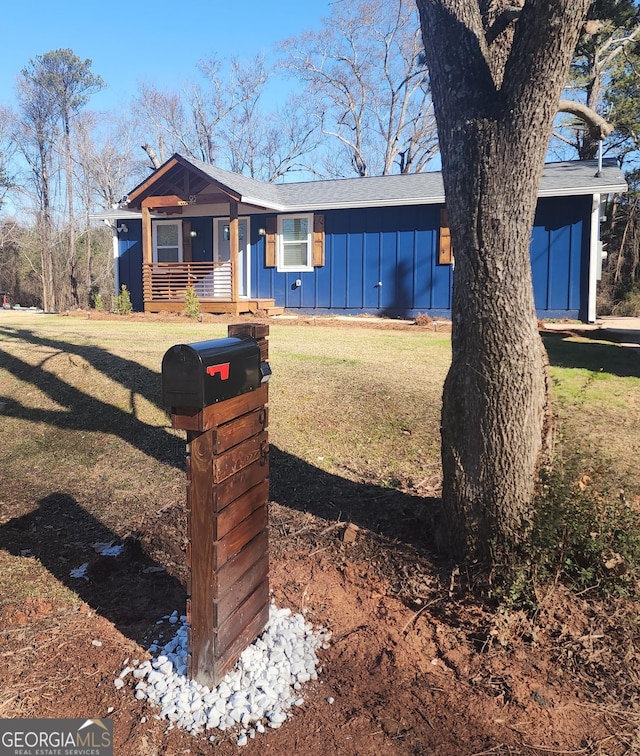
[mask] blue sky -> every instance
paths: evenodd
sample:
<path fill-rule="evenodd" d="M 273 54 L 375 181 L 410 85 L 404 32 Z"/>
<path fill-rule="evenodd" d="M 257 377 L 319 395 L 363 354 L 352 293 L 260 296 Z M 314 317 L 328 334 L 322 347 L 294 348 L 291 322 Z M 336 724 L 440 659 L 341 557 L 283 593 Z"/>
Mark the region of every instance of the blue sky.
<path fill-rule="evenodd" d="M 2 43 L 0 47 L 0 105 L 15 105 L 15 79 L 20 70 L 34 57 L 54 49 L 71 48 L 81 59 L 92 59 L 92 71 L 102 77 L 108 86 L 103 92 L 93 96 L 88 107 L 97 110 L 113 110 L 127 104 L 136 93 L 138 82 L 150 82 L 162 89 L 177 89 L 181 81 L 197 76 L 196 65 L 200 59 L 213 56 L 248 58 L 259 52 L 272 55 L 277 42 L 318 26 L 322 18 L 330 14 L 330 0 L 234 0 L 194 0 L 183 2 L 160 0 L 151 3 L 135 2 L 104 3 L 93 0 L 63 0 L 57 3 L 50 0 L 14 0 L 4 4 L 0 24 Z"/>

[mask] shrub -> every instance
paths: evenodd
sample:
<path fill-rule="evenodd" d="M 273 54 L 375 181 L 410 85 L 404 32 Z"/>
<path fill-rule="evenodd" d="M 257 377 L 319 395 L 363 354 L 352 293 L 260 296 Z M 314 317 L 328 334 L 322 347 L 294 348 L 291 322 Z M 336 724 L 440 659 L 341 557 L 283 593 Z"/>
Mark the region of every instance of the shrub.
<path fill-rule="evenodd" d="M 624 299 L 612 308 L 612 314 L 619 317 L 634 317 L 640 315 L 640 290 L 636 288 L 627 293 Z"/>
<path fill-rule="evenodd" d="M 637 511 L 626 501 L 624 491 L 600 490 L 591 474 L 579 473 L 576 465 L 568 470 L 553 473 L 542 483 L 538 504 L 536 523 L 533 535 L 534 561 L 539 578 L 560 579 L 576 590 L 583 590 L 596 587 L 603 593 L 624 594 L 633 593 L 637 585 L 637 574 L 640 563 L 640 523 Z"/>
<path fill-rule="evenodd" d="M 122 284 L 120 292 L 116 298 L 115 312 L 120 315 L 129 315 L 132 311 L 132 306 L 129 292 L 126 285 Z"/>
<path fill-rule="evenodd" d="M 185 310 L 187 317 L 194 319 L 198 318 L 200 314 L 200 302 L 193 286 L 189 285 L 185 291 Z"/>
<path fill-rule="evenodd" d="M 536 588 L 551 582 L 559 582 L 576 592 L 589 590 L 602 595 L 637 596 L 640 586 L 640 514 L 626 499 L 624 491 L 600 488 L 593 473 L 587 474 L 576 460 L 564 469 L 559 465 L 557 469 L 545 475 L 539 486 L 530 550 L 517 561 L 505 569 L 494 583 L 490 593 L 504 605 L 512 609 L 519 608 L 538 609 Z"/>
<path fill-rule="evenodd" d="M 429 315 L 425 313 L 419 313 L 415 318 L 414 323 L 418 326 L 430 326 L 433 321 Z"/>
<path fill-rule="evenodd" d="M 95 309 L 99 312 L 104 312 L 105 308 L 104 302 L 102 297 L 99 293 L 95 293 L 93 297 L 93 305 Z"/>

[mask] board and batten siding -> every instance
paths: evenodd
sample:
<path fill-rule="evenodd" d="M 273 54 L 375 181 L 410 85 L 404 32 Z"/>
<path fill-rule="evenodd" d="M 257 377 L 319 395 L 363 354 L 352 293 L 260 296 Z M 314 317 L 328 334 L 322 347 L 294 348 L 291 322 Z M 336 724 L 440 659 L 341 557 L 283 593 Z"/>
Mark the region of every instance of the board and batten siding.
<path fill-rule="evenodd" d="M 352 210 L 324 211 L 326 265 L 306 273 L 280 273 L 274 268 L 265 268 L 261 243 L 254 246 L 252 268 L 257 289 L 255 296 L 275 298 L 276 304 L 292 311 L 355 315 L 368 313 L 410 318 L 424 312 L 437 317 L 450 316 L 453 266 L 438 263 L 438 241 L 441 206 L 409 206 L 394 208 L 367 208 Z M 539 201 L 532 234 L 531 249 L 532 272 L 536 309 L 539 317 L 585 319 L 588 283 L 589 227 L 592 200 L 589 196 L 544 198 Z"/>
<path fill-rule="evenodd" d="M 281 273 L 264 265 L 262 244 L 254 246 L 252 268 L 257 289 L 255 296 L 262 298 L 274 298 L 278 305 L 294 311 L 354 315 L 368 313 L 400 317 L 411 317 L 426 311 L 441 317 L 450 313 L 452 270 L 450 265 L 438 265 L 437 258 L 439 208 L 432 206 L 410 206 L 394 208 L 369 208 L 323 211 L 325 219 L 325 265 L 310 272 Z"/>
<path fill-rule="evenodd" d="M 118 242 L 118 278 L 120 285 L 124 285 L 128 288 L 133 311 L 144 311 L 142 273 L 143 258 L 142 251 L 142 220 L 130 219 L 124 221 L 128 232 L 120 234 Z"/>
<path fill-rule="evenodd" d="M 412 318 L 423 312 L 435 317 L 450 317 L 453 266 L 439 263 L 439 237 L 442 205 L 322 210 L 325 226 L 325 264 L 309 272 L 281 272 L 265 264 L 265 239 L 258 230 L 265 227 L 267 215 L 251 215 L 251 297 L 275 299 L 276 304 L 292 312 L 347 315 L 370 314 Z M 588 319 L 589 260 L 592 195 L 544 198 L 539 201 L 531 238 L 531 261 L 536 310 L 540 318 Z M 143 311 L 141 221 L 127 219 L 128 232 L 119 237 L 118 279 L 129 289 L 134 310 Z M 188 219 L 197 233 L 192 246 L 192 260 L 197 261 L 213 260 L 213 217 L 202 216 Z"/>
<path fill-rule="evenodd" d="M 531 246 L 532 275 L 536 310 L 540 317 L 555 318 L 587 319 L 590 218 L 592 203 L 591 195 L 553 199 L 544 199 L 539 202 L 532 231 Z"/>

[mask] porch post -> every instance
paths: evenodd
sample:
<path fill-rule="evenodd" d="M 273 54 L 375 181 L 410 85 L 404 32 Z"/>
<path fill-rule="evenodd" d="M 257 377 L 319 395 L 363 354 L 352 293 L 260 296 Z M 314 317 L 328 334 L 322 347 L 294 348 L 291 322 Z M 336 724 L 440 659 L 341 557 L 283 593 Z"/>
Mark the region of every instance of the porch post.
<path fill-rule="evenodd" d="M 239 301 L 239 283 L 238 279 L 239 267 L 238 263 L 239 257 L 239 234 L 238 211 L 238 201 L 230 199 L 230 213 L 229 236 L 230 241 L 231 279 L 231 299 L 234 304 Z"/>
<path fill-rule="evenodd" d="M 151 264 L 153 260 L 152 229 L 150 208 L 146 201 L 141 202 L 142 224 L 142 255 L 143 269 L 142 273 L 143 283 L 143 308 L 146 313 L 148 304 L 153 300 L 153 289 Z"/>
<path fill-rule="evenodd" d="M 143 263 L 152 263 L 152 232 L 150 206 L 146 205 L 146 200 L 143 201 L 141 206 L 142 216 L 142 251 Z"/>

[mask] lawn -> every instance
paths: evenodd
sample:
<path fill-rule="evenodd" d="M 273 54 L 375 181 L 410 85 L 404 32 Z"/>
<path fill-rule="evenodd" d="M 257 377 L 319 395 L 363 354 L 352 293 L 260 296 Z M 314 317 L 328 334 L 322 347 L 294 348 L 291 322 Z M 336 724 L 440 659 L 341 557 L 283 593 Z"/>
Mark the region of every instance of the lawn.
<path fill-rule="evenodd" d="M 307 607 L 312 615 L 350 638 L 350 653 L 338 648 L 326 659 L 333 685 L 344 697 L 333 753 L 418 753 L 416 743 L 440 754 L 479 752 L 487 743 L 515 750 L 490 752 L 523 753 L 525 739 L 506 722 L 529 716 L 539 743 L 544 724 L 505 674 L 471 676 L 516 647 L 531 652 L 532 619 L 516 613 L 529 630 L 511 631 L 474 592 L 472 567 L 460 570 L 432 551 L 430 524 L 440 487 L 439 428 L 442 384 L 450 361 L 450 336 L 427 326 L 385 327 L 314 320 L 270 323 L 270 396 L 272 589 L 278 602 Z M 155 621 L 184 601 L 182 522 L 185 496 L 184 435 L 171 429 L 167 411 L 159 406 L 161 357 L 171 345 L 226 336 L 226 322 L 210 317 L 201 323 L 177 317 L 106 319 L 0 311 L 0 621 L 14 668 L 4 672 L 0 716 L 56 716 L 63 706 L 81 716 L 106 716 L 110 676 L 128 653 L 139 653 L 152 636 Z M 573 333 L 551 333 L 544 336 L 551 359 L 560 467 L 567 470 L 567 489 L 606 506 L 625 507 L 634 517 L 640 508 L 638 405 L 640 398 L 640 358 L 630 350 Z M 576 600 L 563 593 L 553 621 L 562 624 L 562 649 L 552 641 L 551 619 L 538 616 L 540 639 L 547 633 L 549 646 L 533 652 L 550 660 L 535 673 L 514 663 L 509 674 L 530 685 L 557 685 L 559 706 L 565 688 L 582 687 L 582 700 L 599 702 L 597 684 L 576 679 L 578 658 L 588 670 L 582 635 L 605 647 L 599 658 L 617 659 L 604 621 L 597 633 L 589 624 L 601 615 L 601 603 L 580 606 L 586 618 L 572 634 L 558 610 Z M 168 742 L 159 723 L 142 731 L 138 704 L 116 706 L 115 718 L 121 753 L 161 752 L 182 752 L 190 740 L 174 732 Z M 70 578 L 70 570 L 91 558 L 91 543 L 132 539 L 145 552 L 108 575 L 92 575 L 89 581 Z M 304 753 L 326 753 L 327 745 L 312 735 L 334 725 L 316 710 L 299 714 L 299 725 L 273 742 L 278 753 L 304 746 Z M 63 661 L 66 696 L 54 695 L 61 682 L 33 683 L 38 643 L 59 655 L 52 633 L 72 645 Z M 410 705 L 400 692 L 430 698 L 439 712 L 407 728 L 399 713 L 391 726 L 374 705 L 388 681 L 386 711 Z M 101 631 L 111 639 L 107 656 L 93 662 L 68 639 Z M 557 723 L 552 748 L 584 747 L 576 708 L 570 731 Z M 465 701 L 478 730 L 463 736 L 446 713 Z M 437 672 L 436 658 L 453 674 L 418 690 L 417 679 Z M 628 668 L 636 670 L 635 634 L 622 629 Z M 351 548 L 341 541 L 340 522 L 358 525 L 359 538 Z M 513 719 L 487 713 L 501 695 L 503 707 L 514 701 Z M 632 605 L 608 604 L 610 616 L 627 617 Z M 628 717 L 617 729 L 629 738 L 637 720 Z M 639 697 L 626 688 L 625 701 L 636 707 Z M 565 659 L 565 679 L 550 671 Z M 87 699 L 101 710 L 80 712 Z M 357 740 L 374 727 L 366 748 Z M 466 689 L 455 692 L 453 678 Z M 368 688 L 360 671 L 367 669 Z"/>
<path fill-rule="evenodd" d="M 131 491 L 143 492 L 148 505 L 166 498 L 166 486 L 182 479 L 176 464 L 181 452 L 181 435 L 171 431 L 168 413 L 160 406 L 160 367 L 163 354 L 171 345 L 226 336 L 226 325 L 171 322 L 96 321 L 83 318 L 4 313 L 0 325 L 0 361 L 3 409 L 3 479 L 22 481 L 16 494 L 23 507 L 51 491 L 52 478 L 41 471 L 54 469 L 57 488 L 98 486 L 104 494 Z M 438 476 L 440 392 L 450 353 L 449 335 L 424 331 L 406 332 L 366 329 L 276 326 L 271 327 L 270 345 L 273 376 L 270 386 L 271 441 L 278 449 L 332 474 L 415 490 Z"/>
<path fill-rule="evenodd" d="M 160 367 L 163 354 L 172 345 L 226 336 L 226 324 L 213 318 L 203 324 L 183 318 L 151 320 L 60 317 L 2 311 L 0 325 L 0 400 L 2 407 L 1 515 L 5 520 L 33 513 L 45 498 L 59 492 L 73 498 L 79 508 L 121 538 L 139 521 L 184 497 L 184 435 L 171 429 L 167 411 L 160 406 Z M 314 318 L 301 324 L 271 323 L 270 441 L 272 450 L 272 497 L 294 510 L 318 515 L 330 521 L 349 519 L 384 536 L 429 546 L 430 502 L 438 496 L 440 484 L 439 418 L 442 386 L 450 358 L 450 337 L 429 327 L 374 328 L 337 321 L 323 325 Z M 640 372 L 638 355 L 611 342 L 563 332 L 544 334 L 551 361 L 555 412 L 558 424 L 558 460 L 575 480 L 589 480 L 589 491 L 622 498 L 632 507 L 638 507 L 640 488 L 640 435 L 637 431 Z M 1 600 L 20 600 L 23 592 L 33 590 L 25 580 L 15 580 Z M 385 499 L 385 491 L 406 495 Z M 388 499 L 389 507 L 370 505 Z"/>

